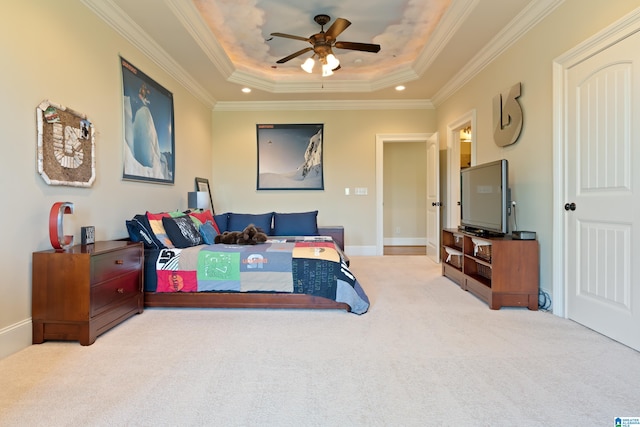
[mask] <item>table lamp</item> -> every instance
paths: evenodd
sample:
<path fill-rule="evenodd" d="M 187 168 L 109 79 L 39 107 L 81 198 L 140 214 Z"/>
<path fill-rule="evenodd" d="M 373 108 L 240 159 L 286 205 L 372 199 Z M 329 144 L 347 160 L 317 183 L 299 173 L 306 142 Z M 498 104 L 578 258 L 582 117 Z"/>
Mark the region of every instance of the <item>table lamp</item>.
<path fill-rule="evenodd" d="M 209 196 L 207 192 L 198 191 L 196 192 L 188 192 L 188 209 L 209 209 L 210 207 Z"/>

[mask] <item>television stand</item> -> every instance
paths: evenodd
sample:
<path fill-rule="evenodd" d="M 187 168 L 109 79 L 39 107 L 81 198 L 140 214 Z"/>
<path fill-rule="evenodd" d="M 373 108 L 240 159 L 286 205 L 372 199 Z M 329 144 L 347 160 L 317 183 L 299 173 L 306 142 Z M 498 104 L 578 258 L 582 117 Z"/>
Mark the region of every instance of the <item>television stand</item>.
<path fill-rule="evenodd" d="M 532 310 L 538 310 L 539 278 L 539 250 L 537 240 L 513 240 L 510 235 L 500 237 L 490 236 L 477 236 L 469 232 L 455 229 L 443 229 L 442 234 L 442 274 L 458 284 L 464 290 L 472 293 L 488 304 L 491 309 L 499 309 L 504 306 L 524 306 Z"/>

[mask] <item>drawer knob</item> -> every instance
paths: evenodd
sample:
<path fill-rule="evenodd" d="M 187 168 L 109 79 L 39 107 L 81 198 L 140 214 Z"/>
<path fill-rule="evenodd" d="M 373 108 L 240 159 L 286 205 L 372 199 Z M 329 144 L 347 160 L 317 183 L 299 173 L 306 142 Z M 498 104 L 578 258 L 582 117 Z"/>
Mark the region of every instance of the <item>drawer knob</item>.
<path fill-rule="evenodd" d="M 123 294 L 124 293 L 124 289 L 122 288 L 118 288 L 117 291 L 119 294 Z"/>
<path fill-rule="evenodd" d="M 119 259 L 115 261 L 115 264 L 120 265 L 124 264 L 124 260 Z"/>

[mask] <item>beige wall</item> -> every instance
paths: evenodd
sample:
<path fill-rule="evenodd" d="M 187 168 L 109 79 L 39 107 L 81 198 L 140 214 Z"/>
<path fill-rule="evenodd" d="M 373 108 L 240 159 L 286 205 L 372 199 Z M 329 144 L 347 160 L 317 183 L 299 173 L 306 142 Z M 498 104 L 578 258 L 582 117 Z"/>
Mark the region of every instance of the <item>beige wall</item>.
<path fill-rule="evenodd" d="M 588 0 L 567 0 L 550 15 L 529 32 L 454 95 L 437 106 L 438 118 L 438 129 L 444 137 L 440 140 L 445 148 L 447 143 L 446 126 L 474 108 L 477 113 L 477 127 L 473 129 L 477 143 L 477 164 L 506 157 L 509 162 L 512 197 L 517 203 L 517 221 L 519 230 L 531 230 L 537 232 L 540 244 L 541 272 L 541 287 L 551 294 L 553 209 L 562 209 L 562 205 L 553 207 L 553 171 L 552 62 L 555 58 L 617 20 L 640 5 L 639 0 Z M 493 141 L 492 98 L 517 82 L 522 82 L 522 94 L 519 100 L 523 108 L 524 124 L 520 138 L 515 144 L 504 148 L 498 147 Z"/>
<path fill-rule="evenodd" d="M 13 0 L 10 5 L 4 4 L 4 18 L 0 30 L 0 53 L 2 60 L 0 71 L 0 122 L 2 155 L 0 159 L 0 185 L 3 204 L 0 213 L 0 222 L 3 226 L 0 291 L 0 358 L 29 344 L 31 337 L 31 252 L 51 248 L 48 233 L 48 215 L 52 204 L 58 201 L 74 202 L 74 214 L 65 216 L 65 234 L 74 234 L 78 243 L 80 226 L 95 225 L 97 240 L 125 237 L 126 233 L 124 221 L 141 211 L 186 208 L 186 193 L 194 188 L 194 176 L 211 177 L 211 110 L 199 102 L 157 66 L 115 33 L 78 1 Z M 118 55 L 123 56 L 174 94 L 176 149 L 176 177 L 174 186 L 122 181 L 122 100 L 121 77 Z M 92 188 L 47 186 L 37 172 L 36 157 L 37 134 L 35 109 L 44 98 L 86 114 L 96 127 L 96 180 Z"/>
<path fill-rule="evenodd" d="M 345 229 L 345 245 L 372 247 L 376 245 L 375 163 L 376 133 L 429 133 L 435 131 L 435 110 L 410 110 L 366 111 L 334 110 L 330 111 L 270 111 L 257 112 L 235 111 L 213 111 L 213 198 L 217 212 L 231 211 L 251 213 L 319 210 L 318 221 L 320 225 L 343 225 Z M 324 143 L 324 191 L 256 191 L 256 125 L 269 123 L 323 123 L 325 132 Z M 355 187 L 368 187 L 368 196 L 357 196 L 352 193 Z M 344 187 L 352 188 L 351 196 L 345 196 Z"/>

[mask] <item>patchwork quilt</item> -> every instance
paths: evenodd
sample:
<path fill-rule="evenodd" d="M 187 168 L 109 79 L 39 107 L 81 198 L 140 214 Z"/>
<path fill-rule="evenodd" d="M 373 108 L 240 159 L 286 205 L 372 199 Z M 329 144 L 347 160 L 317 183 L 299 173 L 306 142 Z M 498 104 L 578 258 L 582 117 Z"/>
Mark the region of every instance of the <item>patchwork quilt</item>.
<path fill-rule="evenodd" d="M 315 237 L 286 240 L 273 240 L 259 245 L 202 245 L 180 249 L 160 249 L 154 259 L 157 284 L 155 289 L 146 291 L 165 292 L 259 292 L 307 294 L 331 299 L 350 305 L 352 313 L 361 314 L 368 310 L 369 300 L 356 278 L 349 270 L 341 251 L 338 250 L 332 240 Z"/>

